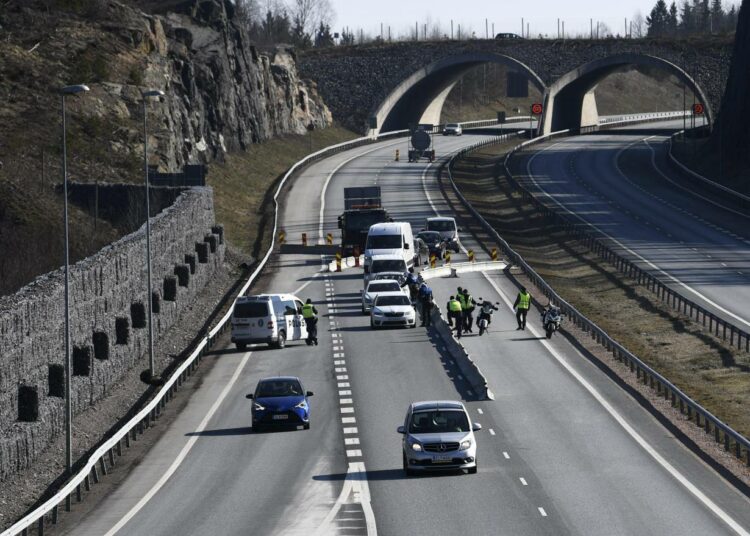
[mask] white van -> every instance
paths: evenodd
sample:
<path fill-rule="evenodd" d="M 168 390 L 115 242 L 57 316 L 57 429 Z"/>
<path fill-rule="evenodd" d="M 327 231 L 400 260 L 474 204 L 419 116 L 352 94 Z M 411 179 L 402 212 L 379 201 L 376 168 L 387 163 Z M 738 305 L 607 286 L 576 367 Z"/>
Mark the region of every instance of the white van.
<path fill-rule="evenodd" d="M 365 258 L 364 267 L 366 275 L 368 273 L 370 264 L 374 255 L 400 256 L 406 264 L 408 269 L 414 265 L 416 254 L 414 250 L 414 239 L 411 226 L 408 222 L 389 222 L 375 224 L 370 227 L 368 234 L 364 254 Z"/>
<path fill-rule="evenodd" d="M 307 339 L 306 325 L 302 315 L 303 302 L 294 295 L 284 294 L 265 294 L 237 298 L 233 308 L 232 321 L 231 340 L 238 350 L 244 350 L 248 344 L 265 343 L 272 347 L 283 349 L 287 341 Z"/>
<path fill-rule="evenodd" d="M 455 219 L 452 217 L 432 217 L 426 219 L 426 230 L 439 232 L 446 243 L 447 248 L 452 250 L 458 254 L 460 247 L 459 237 L 458 234 L 460 230 L 457 225 Z"/>
<path fill-rule="evenodd" d="M 365 289 L 369 282 L 376 279 L 384 279 L 397 280 L 401 285 L 406 279 L 406 275 L 408 270 L 406 262 L 401 255 L 374 255 L 371 259 L 370 264 L 365 266 L 364 283 Z"/>

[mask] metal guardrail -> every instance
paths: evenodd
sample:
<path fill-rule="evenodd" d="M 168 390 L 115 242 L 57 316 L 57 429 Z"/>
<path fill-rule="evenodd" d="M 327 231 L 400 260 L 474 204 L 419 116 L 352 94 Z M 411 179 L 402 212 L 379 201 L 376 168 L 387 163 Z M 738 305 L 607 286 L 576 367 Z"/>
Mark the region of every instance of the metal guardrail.
<path fill-rule="evenodd" d="M 78 472 L 67 481 L 55 495 L 1 533 L 0 536 L 28 535 L 30 528 L 36 527 L 37 535 L 43 535 L 46 521 L 57 524 L 61 505 L 69 512 L 73 495 L 78 502 L 83 501 L 83 491 L 90 491 L 91 482 L 99 483 L 99 468 L 104 475 L 115 463 L 115 455 L 122 456 L 123 444 L 126 448 L 158 418 L 168 402 L 173 398 L 177 390 L 192 374 L 207 351 L 216 341 L 219 335 L 227 329 L 232 312 L 231 308 L 198 343 L 193 350 L 159 390 L 148 404 L 91 454 Z M 328 147 L 311 154 L 294 164 L 286 173 L 280 182 L 274 195 L 274 225 L 269 248 L 261 261 L 238 292 L 238 296 L 244 295 L 265 267 L 276 246 L 278 231 L 278 198 L 287 181 L 302 168 L 338 153 L 365 145 L 409 135 L 409 130 L 399 130 L 360 138 Z M 495 119 L 460 123 L 467 128 L 473 128 L 498 124 Z"/>
<path fill-rule="evenodd" d="M 30 527 L 35 527 L 39 536 L 44 533 L 45 522 L 57 523 L 61 505 L 69 512 L 73 495 L 79 503 L 85 490 L 90 490 L 92 477 L 95 484 L 99 479 L 99 469 L 104 475 L 115 462 L 115 455 L 122 455 L 123 444 L 127 447 L 157 419 L 166 405 L 173 397 L 178 388 L 189 378 L 206 352 L 216 341 L 219 335 L 226 330 L 232 312 L 231 308 L 206 335 L 197 344 L 194 349 L 159 390 L 148 404 L 90 455 L 78 472 L 66 482 L 56 494 L 0 534 L 2 536 L 27 535 Z M 364 137 L 325 148 L 308 156 L 296 163 L 289 169 L 280 182 L 274 195 L 274 224 L 270 246 L 262 260 L 238 292 L 238 296 L 244 295 L 264 268 L 276 246 L 276 239 L 278 232 L 278 197 L 289 178 L 304 167 L 340 152 L 384 140 L 407 135 L 409 131 L 394 131 L 375 137 Z"/>
<path fill-rule="evenodd" d="M 679 407 L 679 411 L 708 434 L 713 434 L 714 440 L 723 445 L 726 451 L 732 451 L 737 458 L 741 460 L 743 456 L 743 448 L 747 465 L 750 466 L 750 441 L 711 413 L 668 380 L 616 341 L 603 330 L 555 292 L 493 228 L 461 193 L 453 178 L 452 168 L 456 160 L 479 148 L 495 144 L 502 140 L 493 139 L 473 145 L 457 153 L 439 169 L 440 174 L 446 168 L 451 186 L 457 197 L 465 207 L 502 249 L 507 259 L 522 269 L 524 273 L 544 294 L 547 298 L 559 304 L 563 313 L 571 319 L 574 325 L 581 329 L 612 354 L 615 359 L 629 367 L 639 380 L 653 389 L 666 400 L 671 400 L 672 407 Z M 650 281 L 651 288 L 664 300 L 677 300 L 682 298 L 626 260 L 620 258 L 592 237 L 590 244 L 597 244 L 597 251 L 602 252 L 627 274 L 634 274 L 640 283 Z M 568 130 L 558 132 L 533 140 L 522 143 L 506 156 L 505 162 L 506 174 L 514 182 L 506 166 L 512 153 L 522 147 L 570 134 Z M 710 326 L 715 325 L 715 317 L 709 313 L 703 319 L 709 318 Z M 526 190 L 522 189 L 525 199 L 535 199 Z M 547 212 L 551 212 L 543 204 L 540 208 Z M 580 232 L 576 227 L 571 226 L 567 229 Z M 687 304 L 687 299 L 680 303 Z"/>

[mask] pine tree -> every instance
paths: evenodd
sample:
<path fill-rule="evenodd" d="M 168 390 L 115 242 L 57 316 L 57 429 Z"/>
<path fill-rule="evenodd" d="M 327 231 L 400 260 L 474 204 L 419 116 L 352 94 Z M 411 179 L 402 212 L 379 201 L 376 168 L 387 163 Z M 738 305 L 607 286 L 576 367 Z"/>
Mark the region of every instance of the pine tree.
<path fill-rule="evenodd" d="M 321 21 L 317 32 L 315 38 L 315 47 L 321 48 L 324 47 L 330 47 L 334 45 L 333 37 L 330 30 L 330 26 Z"/>
<path fill-rule="evenodd" d="M 295 16 L 294 19 L 291 31 L 291 40 L 295 47 L 302 49 L 306 49 L 312 47 L 312 42 L 310 36 L 305 32 L 304 23 L 299 16 Z"/>
<path fill-rule="evenodd" d="M 647 37 L 658 37 L 666 35 L 668 28 L 668 21 L 669 15 L 665 0 L 658 0 L 650 14 L 646 19 L 648 28 Z"/>
<path fill-rule="evenodd" d="M 692 6 L 688 2 L 687 0 L 683 0 L 683 3 L 681 7 L 681 11 L 679 29 L 681 34 L 686 35 L 691 35 L 694 31 L 695 27 L 694 20 L 694 14 Z"/>
<path fill-rule="evenodd" d="M 725 15 L 722 4 L 722 0 L 713 0 L 711 7 L 711 24 L 713 33 L 719 33 L 723 31 L 725 24 Z"/>
<path fill-rule="evenodd" d="M 667 33 L 671 36 L 676 36 L 678 31 L 678 11 L 676 3 L 673 1 L 670 6 L 669 11 L 667 23 Z"/>

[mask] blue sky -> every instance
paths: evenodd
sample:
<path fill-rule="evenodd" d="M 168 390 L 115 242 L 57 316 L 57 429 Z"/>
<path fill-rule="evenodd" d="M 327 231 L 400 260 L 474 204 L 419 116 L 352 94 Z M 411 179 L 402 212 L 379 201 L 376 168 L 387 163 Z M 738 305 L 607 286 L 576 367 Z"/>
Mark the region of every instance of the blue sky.
<path fill-rule="evenodd" d="M 589 19 L 600 20 L 606 23 L 614 33 L 623 33 L 625 16 L 629 21 L 638 9 L 646 17 L 656 0 L 529 0 L 524 2 L 505 0 L 330 0 L 336 12 L 335 31 L 340 31 L 344 25 L 358 31 L 360 27 L 374 36 L 380 33 L 380 24 L 390 25 L 393 35 L 413 31 L 416 20 L 423 24 L 429 19 L 434 23 L 439 21 L 444 30 L 450 31 L 450 20 L 454 19 L 454 29 L 460 23 L 463 28 L 472 27 L 479 37 L 484 37 L 486 17 L 490 21 L 490 32 L 494 21 L 496 33 L 507 32 L 520 33 L 522 16 L 529 23 L 532 37 L 540 33 L 557 34 L 557 17 L 565 20 L 566 34 L 589 31 Z"/>

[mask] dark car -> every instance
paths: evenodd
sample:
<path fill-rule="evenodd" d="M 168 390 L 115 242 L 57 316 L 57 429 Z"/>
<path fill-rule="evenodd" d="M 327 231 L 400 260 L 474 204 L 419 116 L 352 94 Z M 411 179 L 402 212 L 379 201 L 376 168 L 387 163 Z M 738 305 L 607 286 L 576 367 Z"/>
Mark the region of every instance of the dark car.
<path fill-rule="evenodd" d="M 439 231 L 421 231 L 416 235 L 418 239 L 421 239 L 427 246 L 429 250 L 429 256 L 435 255 L 439 259 L 443 259 L 446 248 L 446 242 Z"/>
<path fill-rule="evenodd" d="M 305 391 L 299 378 L 290 376 L 281 376 L 261 379 L 258 384 L 254 394 L 247 394 L 246 398 L 253 400 L 252 413 L 252 427 L 254 431 L 259 432 L 273 426 L 295 427 L 302 425 L 305 430 L 310 428 L 310 412 L 307 398 L 314 395 L 311 391 Z"/>

